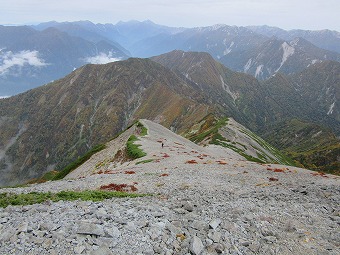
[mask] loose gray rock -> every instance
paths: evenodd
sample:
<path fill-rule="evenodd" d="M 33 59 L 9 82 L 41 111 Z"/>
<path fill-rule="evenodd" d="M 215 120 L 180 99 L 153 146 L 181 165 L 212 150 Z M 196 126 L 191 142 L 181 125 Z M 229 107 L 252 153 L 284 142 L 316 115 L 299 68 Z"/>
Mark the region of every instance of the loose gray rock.
<path fill-rule="evenodd" d="M 25 232 L 25 234 L 28 230 L 28 222 L 23 222 L 18 226 L 17 233 L 18 234 L 19 234 L 23 232 Z"/>
<path fill-rule="evenodd" d="M 79 226 L 77 232 L 78 234 L 89 235 L 101 236 L 105 236 L 105 234 L 102 226 L 95 224 L 87 222 L 82 222 L 78 224 L 80 225 Z"/>
<path fill-rule="evenodd" d="M 80 254 L 86 249 L 85 246 L 77 246 L 74 248 L 74 252 L 77 254 Z"/>
<path fill-rule="evenodd" d="M 189 212 L 192 212 L 194 209 L 194 207 L 191 202 L 187 201 L 185 201 L 184 203 L 183 201 L 182 207 L 183 209 Z"/>
<path fill-rule="evenodd" d="M 194 236 L 191 241 L 190 246 L 190 252 L 195 255 L 200 255 L 204 248 L 204 246 L 202 242 L 201 239 L 200 239 L 196 236 Z"/>
<path fill-rule="evenodd" d="M 221 219 L 216 219 L 212 220 L 209 224 L 210 227 L 215 230 L 221 223 L 222 222 Z"/>
<path fill-rule="evenodd" d="M 117 239 L 118 238 L 121 236 L 121 231 L 115 226 L 111 226 L 113 227 L 106 227 L 105 226 L 104 231 L 106 235 L 106 236 Z"/>

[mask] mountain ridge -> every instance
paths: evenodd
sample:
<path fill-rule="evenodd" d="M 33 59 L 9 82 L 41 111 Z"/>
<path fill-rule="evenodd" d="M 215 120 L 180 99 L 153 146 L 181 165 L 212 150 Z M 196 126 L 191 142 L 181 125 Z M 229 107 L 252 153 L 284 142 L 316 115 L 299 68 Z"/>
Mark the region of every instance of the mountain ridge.
<path fill-rule="evenodd" d="M 57 247 L 60 252 L 115 254 L 159 253 L 165 250 L 169 253 L 192 254 L 212 253 L 212 254 L 241 252 L 245 254 L 259 254 L 274 253 L 278 250 L 283 254 L 301 254 L 338 252 L 337 231 L 333 224 L 338 217 L 338 187 L 339 177 L 309 171 L 304 169 L 273 164 L 262 164 L 246 161 L 230 150 L 213 145 L 201 147 L 175 134 L 159 124 L 146 120 L 139 120 L 147 131 L 136 135 L 135 142 L 147 155 L 124 165 L 115 166 L 114 153 L 101 151 L 94 155 L 87 172 L 80 171 L 74 176 L 62 180 L 30 185 L 24 187 L 0 189 L 1 214 L 3 218 L 0 253 L 19 252 L 49 253 L 54 251 L 53 241 L 58 242 Z M 25 245 L 12 241 L 18 239 L 18 230 Z M 160 238 L 168 240 L 160 243 Z M 306 214 L 310 218 L 306 222 Z M 92 243 L 96 240 L 96 248 Z M 41 237 L 34 236 L 41 233 Z M 118 190 L 126 192 L 114 192 Z"/>
<path fill-rule="evenodd" d="M 274 76 L 270 83 L 261 84 L 252 76 L 231 71 L 216 61 L 206 53 L 187 53 L 177 51 L 154 58 L 160 63 L 147 59 L 132 58 L 104 65 L 85 65 L 64 78 L 50 84 L 10 98 L 0 100 L 1 127 L 0 132 L 1 167 L 3 175 L 11 169 L 15 169 L 11 174 L 17 175 L 24 180 L 35 178 L 50 170 L 62 168 L 97 144 L 108 140 L 137 119 L 146 118 L 157 121 L 179 133 L 183 133 L 199 120 L 213 112 L 219 118 L 230 117 L 261 136 L 268 132 L 267 127 L 279 121 L 299 118 L 333 128 L 333 132 L 337 131 L 338 121 L 324 111 L 316 110 L 318 106 L 306 101 L 301 108 L 302 95 L 297 94 L 290 77 L 282 76 L 282 81 Z M 172 66 L 172 70 L 162 64 L 167 63 Z M 288 94 L 289 98 L 283 98 L 282 94 Z M 335 74 L 330 71 L 330 77 Z M 299 106 L 299 111 L 293 109 Z M 9 180 L 16 179 L 9 176 Z"/>

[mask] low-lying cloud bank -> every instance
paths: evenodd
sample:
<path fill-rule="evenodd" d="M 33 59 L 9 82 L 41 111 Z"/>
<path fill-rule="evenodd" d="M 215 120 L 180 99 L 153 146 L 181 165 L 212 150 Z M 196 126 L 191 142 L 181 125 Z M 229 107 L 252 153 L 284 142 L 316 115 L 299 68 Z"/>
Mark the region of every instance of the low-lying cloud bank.
<path fill-rule="evenodd" d="M 42 67 L 48 65 L 43 59 L 39 58 L 39 52 L 37 51 L 24 50 L 19 52 L 15 53 L 11 51 L 5 51 L 5 49 L 0 49 L 0 76 L 2 75 L 9 74 L 11 70 L 17 68 L 21 68 L 27 65 L 37 67 Z"/>
<path fill-rule="evenodd" d="M 110 51 L 108 54 L 101 52 L 99 55 L 91 57 L 86 58 L 85 60 L 87 63 L 96 64 L 105 64 L 111 62 L 115 62 L 120 60 L 122 59 L 113 57 L 113 53 Z"/>

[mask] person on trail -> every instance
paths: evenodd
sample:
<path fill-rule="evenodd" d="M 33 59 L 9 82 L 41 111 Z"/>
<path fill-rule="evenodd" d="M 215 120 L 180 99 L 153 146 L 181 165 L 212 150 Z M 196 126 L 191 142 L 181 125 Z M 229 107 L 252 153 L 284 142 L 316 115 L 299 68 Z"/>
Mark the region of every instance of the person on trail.
<path fill-rule="evenodd" d="M 162 141 L 161 145 L 163 149 L 164 146 L 164 143 Z"/>

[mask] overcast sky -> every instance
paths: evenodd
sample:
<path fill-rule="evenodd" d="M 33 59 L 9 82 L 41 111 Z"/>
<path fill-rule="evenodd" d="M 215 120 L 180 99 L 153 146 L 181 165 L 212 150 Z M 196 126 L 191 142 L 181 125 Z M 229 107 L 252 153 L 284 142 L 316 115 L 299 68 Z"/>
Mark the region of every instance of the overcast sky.
<path fill-rule="evenodd" d="M 164 25 L 188 27 L 207 26 L 215 24 L 222 24 L 242 26 L 251 25 L 264 25 L 275 26 L 287 29 L 309 29 L 313 30 L 328 29 L 340 31 L 340 0 L 209 0 L 173 0 L 169 1 L 161 0 L 0 0 L 0 24 L 5 25 L 14 24 L 18 25 L 27 24 L 35 24 L 52 20 L 59 21 L 66 21 L 89 20 L 95 23 L 116 23 L 120 21 L 137 20 L 141 21 L 149 19 L 156 23 Z"/>

